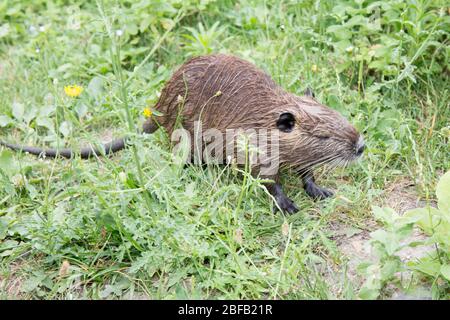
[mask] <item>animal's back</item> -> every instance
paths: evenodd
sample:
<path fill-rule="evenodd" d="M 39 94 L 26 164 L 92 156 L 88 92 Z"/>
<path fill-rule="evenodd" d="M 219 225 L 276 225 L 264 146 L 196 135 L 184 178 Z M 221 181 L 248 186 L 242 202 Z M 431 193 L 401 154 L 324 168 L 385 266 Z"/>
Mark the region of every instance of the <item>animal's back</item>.
<path fill-rule="evenodd" d="M 255 119 L 273 109 L 274 105 L 282 102 L 285 92 L 264 72 L 251 63 L 237 57 L 221 54 L 203 56 L 191 59 L 179 68 L 164 88 L 155 109 L 164 114 L 158 121 L 171 133 L 178 114 L 181 112 L 183 127 L 192 132 L 194 122 L 201 118 L 203 128 L 215 128 L 221 130 L 228 128 L 247 128 L 265 125 L 261 123 L 255 123 Z"/>

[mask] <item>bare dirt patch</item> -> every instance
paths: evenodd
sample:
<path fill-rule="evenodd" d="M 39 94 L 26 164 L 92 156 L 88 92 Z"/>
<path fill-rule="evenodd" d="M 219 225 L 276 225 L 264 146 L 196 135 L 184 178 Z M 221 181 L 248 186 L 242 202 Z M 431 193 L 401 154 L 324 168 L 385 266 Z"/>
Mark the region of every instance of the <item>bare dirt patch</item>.
<path fill-rule="evenodd" d="M 377 229 L 377 223 L 372 219 L 366 222 L 367 230 L 358 229 L 339 223 L 334 224 L 332 228 L 335 230 L 336 237 L 334 238 L 340 251 L 347 261 L 347 275 L 351 281 L 359 286 L 364 281 L 357 271 L 357 266 L 364 261 L 369 262 L 375 262 L 377 258 L 369 245 L 370 234 L 371 230 Z M 426 206 L 426 202 L 420 199 L 415 186 L 413 182 L 405 178 L 401 178 L 394 181 L 391 185 L 387 186 L 384 196 L 378 205 L 382 207 L 389 207 L 394 209 L 397 213 L 402 214 L 411 209 Z M 397 253 L 401 260 L 405 262 L 419 258 L 435 249 L 430 246 L 419 246 L 412 248 L 408 246 Z M 424 240 L 426 236 L 418 230 L 414 230 L 413 234 L 409 238 L 405 240 L 405 243 Z M 404 295 L 398 291 L 391 297 L 395 299 Z"/>
<path fill-rule="evenodd" d="M 18 263 L 14 263 L 10 265 L 10 269 L 8 273 L 4 275 L 0 274 L 0 293 L 6 297 L 4 298 L 11 299 L 21 299 L 24 297 L 21 289 L 23 283 L 26 279 L 20 273 L 21 268 L 23 267 L 24 263 L 23 261 L 19 261 Z"/>
<path fill-rule="evenodd" d="M 412 209 L 419 207 L 424 207 L 426 204 L 426 202 L 420 199 L 415 186 L 414 182 L 408 179 L 404 178 L 399 178 L 389 185 L 387 187 L 385 190 L 385 198 L 381 201 L 381 206 L 389 207 L 393 209 L 401 215 L 406 211 Z"/>

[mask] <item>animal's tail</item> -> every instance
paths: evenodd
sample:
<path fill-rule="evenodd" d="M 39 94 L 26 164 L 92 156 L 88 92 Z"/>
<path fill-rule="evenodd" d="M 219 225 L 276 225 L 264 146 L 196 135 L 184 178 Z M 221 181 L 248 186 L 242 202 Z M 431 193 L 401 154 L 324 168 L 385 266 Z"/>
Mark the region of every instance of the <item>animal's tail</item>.
<path fill-rule="evenodd" d="M 115 152 L 120 150 L 124 148 L 126 144 L 126 138 L 121 138 L 112 141 L 103 145 L 103 150 L 99 150 L 98 148 L 88 147 L 82 148 L 79 153 L 72 150 L 73 149 L 66 148 L 58 150 L 59 149 L 47 149 L 35 147 L 12 144 L 1 141 L 0 140 L 0 144 L 13 150 L 24 152 L 39 156 L 46 157 L 54 158 L 59 156 L 67 158 L 72 158 L 78 154 L 82 159 L 87 159 L 95 155 L 100 156 L 104 154 L 107 155 Z"/>
<path fill-rule="evenodd" d="M 59 149 L 47 149 L 35 147 L 18 145 L 19 144 L 11 144 L 6 142 L 0 141 L 0 145 L 2 145 L 16 151 L 24 152 L 39 156 L 54 158 L 60 156 L 66 158 L 72 158 L 78 154 L 82 159 L 87 159 L 93 156 L 98 156 L 107 155 L 116 152 L 125 148 L 127 137 L 116 139 L 103 145 L 102 149 L 91 147 L 86 147 L 82 148 L 79 152 L 75 152 L 75 151 L 69 148 Z M 152 133 L 157 130 L 159 126 L 153 121 L 149 118 L 143 125 L 143 133 Z"/>

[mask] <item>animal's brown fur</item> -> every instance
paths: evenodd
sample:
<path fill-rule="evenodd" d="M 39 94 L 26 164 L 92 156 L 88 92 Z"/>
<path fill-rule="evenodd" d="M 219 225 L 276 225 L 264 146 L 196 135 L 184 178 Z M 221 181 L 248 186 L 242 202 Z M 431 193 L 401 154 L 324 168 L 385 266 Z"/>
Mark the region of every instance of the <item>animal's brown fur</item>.
<path fill-rule="evenodd" d="M 155 108 L 164 115 L 156 120 L 171 134 L 182 107 L 182 126 L 193 135 L 195 122 L 201 118 L 203 129 L 215 128 L 223 132 L 227 129 L 256 129 L 261 128 L 277 130 L 276 121 L 282 113 L 289 112 L 295 116 L 296 122 L 294 130 L 288 133 L 280 132 L 280 163 L 301 169 L 320 162 L 350 161 L 354 155 L 354 149 L 360 136 L 351 124 L 337 112 L 318 103 L 314 98 L 305 96 L 300 97 L 285 91 L 279 86 L 264 72 L 245 60 L 230 55 L 216 54 L 191 59 L 178 69 L 167 83 Z"/>

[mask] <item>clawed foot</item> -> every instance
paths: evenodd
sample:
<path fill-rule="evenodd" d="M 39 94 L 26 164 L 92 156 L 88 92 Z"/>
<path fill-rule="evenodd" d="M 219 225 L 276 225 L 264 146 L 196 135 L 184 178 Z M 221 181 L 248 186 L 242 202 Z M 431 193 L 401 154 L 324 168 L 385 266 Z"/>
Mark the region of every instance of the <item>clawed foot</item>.
<path fill-rule="evenodd" d="M 318 186 L 314 183 L 309 183 L 305 185 L 305 191 L 311 198 L 320 200 L 333 196 L 334 194 L 333 192 L 327 189 Z"/>
<path fill-rule="evenodd" d="M 298 207 L 295 204 L 292 200 L 285 196 L 283 197 L 276 198 L 277 203 L 278 205 L 282 210 L 284 212 L 289 214 L 293 214 L 299 211 Z M 273 210 L 277 211 L 278 208 L 277 207 Z"/>
<path fill-rule="evenodd" d="M 278 207 L 284 212 L 289 214 L 293 214 L 299 211 L 298 207 L 297 207 L 293 201 L 286 196 L 282 190 L 282 189 L 280 184 L 274 184 L 269 187 L 268 188 L 269 192 L 273 195 L 278 205 L 279 206 L 274 208 L 274 211 L 277 211 Z"/>
<path fill-rule="evenodd" d="M 320 187 L 315 183 L 315 179 L 311 171 L 304 171 L 300 173 L 306 194 L 311 197 L 311 198 L 320 200 L 333 196 L 334 194 L 333 192 L 327 189 Z"/>

